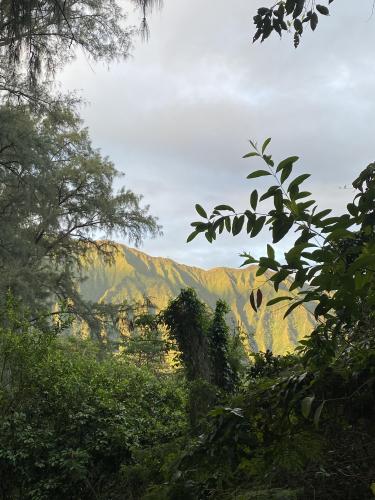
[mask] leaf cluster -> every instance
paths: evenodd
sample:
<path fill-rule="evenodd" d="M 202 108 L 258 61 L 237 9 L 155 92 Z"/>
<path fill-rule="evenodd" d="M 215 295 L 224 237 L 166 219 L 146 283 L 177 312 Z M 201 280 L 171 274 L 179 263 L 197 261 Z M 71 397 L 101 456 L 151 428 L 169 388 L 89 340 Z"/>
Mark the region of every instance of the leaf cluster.
<path fill-rule="evenodd" d="M 319 22 L 319 16 L 328 16 L 330 12 L 326 5 L 316 4 L 315 0 L 282 0 L 270 7 L 260 7 L 253 19 L 256 30 L 253 39 L 253 43 L 259 39 L 262 42 L 270 36 L 274 31 L 281 37 L 284 32 L 293 32 L 294 45 L 297 49 L 305 27 L 309 26 L 314 32 Z M 332 4 L 333 0 L 328 0 L 328 4 Z"/>

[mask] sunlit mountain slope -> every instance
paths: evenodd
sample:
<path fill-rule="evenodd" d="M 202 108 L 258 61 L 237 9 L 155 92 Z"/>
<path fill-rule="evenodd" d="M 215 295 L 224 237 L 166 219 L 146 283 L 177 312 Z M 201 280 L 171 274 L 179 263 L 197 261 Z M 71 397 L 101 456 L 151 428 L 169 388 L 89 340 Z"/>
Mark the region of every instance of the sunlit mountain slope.
<path fill-rule="evenodd" d="M 255 277 L 257 266 L 250 266 L 242 269 L 218 268 L 207 270 L 180 264 L 166 258 L 152 257 L 138 250 L 122 245 L 118 245 L 118 251 L 113 265 L 105 264 L 99 257 L 95 257 L 86 272 L 88 278 L 81 286 L 81 291 L 84 297 L 89 300 L 113 303 L 120 303 L 124 301 L 141 300 L 145 294 L 149 296 L 158 308 L 165 308 L 170 298 L 176 297 L 182 288 L 190 287 L 195 289 L 200 299 L 213 308 L 217 299 L 222 298 L 228 303 L 231 309 L 230 320 L 235 324 L 240 323 L 248 335 L 249 347 L 253 350 L 264 350 L 269 349 L 278 354 L 284 353 L 293 349 L 299 339 L 311 332 L 313 323 L 311 315 L 306 309 L 298 308 L 284 321 L 285 306 L 279 304 L 272 307 L 265 307 L 265 303 L 276 295 L 273 287 L 265 282 L 265 276 Z M 249 294 L 251 289 L 260 285 L 264 296 L 263 304 L 258 313 L 254 313 L 249 304 Z M 285 290 L 281 285 L 280 292 L 285 294 Z"/>

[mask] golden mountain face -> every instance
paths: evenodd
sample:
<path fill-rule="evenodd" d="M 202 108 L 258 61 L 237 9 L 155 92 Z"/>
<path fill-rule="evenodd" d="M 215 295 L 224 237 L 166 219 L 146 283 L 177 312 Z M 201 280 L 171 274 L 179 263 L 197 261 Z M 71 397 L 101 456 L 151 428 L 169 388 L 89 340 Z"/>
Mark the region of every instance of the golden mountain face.
<path fill-rule="evenodd" d="M 80 285 L 81 292 L 85 300 L 108 303 L 118 303 L 140 301 L 147 295 L 160 310 L 166 307 L 169 300 L 176 297 L 183 288 L 194 288 L 200 299 L 213 309 L 218 298 L 225 300 L 231 308 L 227 321 L 235 326 L 239 324 L 247 334 L 249 343 L 248 348 L 253 351 L 264 351 L 268 349 L 277 355 L 293 351 L 298 341 L 310 333 L 314 326 L 313 318 L 306 308 L 298 308 L 283 320 L 283 316 L 287 307 L 285 301 L 269 308 L 265 306 L 267 301 L 277 296 L 272 285 L 268 284 L 265 276 L 256 277 L 257 266 L 250 266 L 241 269 L 217 268 L 206 270 L 180 264 L 166 258 L 152 257 L 138 250 L 119 244 L 113 264 L 107 264 L 96 254 L 85 267 L 86 280 Z M 260 286 L 263 294 L 263 304 L 256 314 L 252 309 L 249 302 L 250 290 Z M 281 284 L 279 293 L 285 295 L 286 287 Z"/>

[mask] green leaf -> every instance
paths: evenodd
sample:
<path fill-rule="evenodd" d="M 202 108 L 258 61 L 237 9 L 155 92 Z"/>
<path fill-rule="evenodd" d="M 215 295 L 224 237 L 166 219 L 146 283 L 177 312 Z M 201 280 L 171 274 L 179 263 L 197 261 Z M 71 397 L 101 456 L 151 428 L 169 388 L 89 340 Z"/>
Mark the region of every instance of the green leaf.
<path fill-rule="evenodd" d="M 301 402 L 301 407 L 302 415 L 306 418 L 308 418 L 310 413 L 312 404 L 315 399 L 315 396 L 307 396 L 309 397 L 305 397 Z"/>
<path fill-rule="evenodd" d="M 265 267 L 260 266 L 257 270 L 256 272 L 256 276 L 260 276 L 264 274 L 267 270 L 267 268 Z"/>
<path fill-rule="evenodd" d="M 303 191 L 299 192 L 297 196 L 295 198 L 296 200 L 301 199 L 307 197 L 311 195 L 311 192 L 306 191 Z"/>
<path fill-rule="evenodd" d="M 251 152 L 246 154 L 241 158 L 247 158 L 256 156 L 260 156 L 259 153 L 255 152 Z"/>
<path fill-rule="evenodd" d="M 235 211 L 231 206 L 227 205 L 219 205 L 215 207 L 214 210 L 223 211 L 230 211 L 235 212 Z"/>
<path fill-rule="evenodd" d="M 263 155 L 267 147 L 271 141 L 271 138 L 267 138 L 263 144 L 262 149 L 262 155 Z"/>
<path fill-rule="evenodd" d="M 277 292 L 281 283 L 282 282 L 288 277 L 290 273 L 288 270 L 282 269 L 276 273 L 271 277 L 271 281 L 274 282 L 274 288 L 276 292 Z"/>
<path fill-rule="evenodd" d="M 306 301 L 302 300 L 299 300 L 292 304 L 287 310 L 284 315 L 284 319 L 297 307 Z"/>
<path fill-rule="evenodd" d="M 292 166 L 295 162 L 299 160 L 299 157 L 297 156 L 291 156 L 281 161 L 278 166 L 276 170 L 276 172 L 278 172 L 288 166 Z"/>
<path fill-rule="evenodd" d="M 212 243 L 213 239 L 212 235 L 211 233 L 207 231 L 205 234 L 205 236 L 208 242 L 211 243 Z"/>
<path fill-rule="evenodd" d="M 272 175 L 270 172 L 263 170 L 258 170 L 252 173 L 247 176 L 247 179 L 261 177 L 261 176 L 265 176 Z"/>
<path fill-rule="evenodd" d="M 231 232 L 231 220 L 229 216 L 226 216 L 225 219 L 225 227 L 227 231 L 227 232 Z"/>
<path fill-rule="evenodd" d="M 294 188 L 297 186 L 298 186 L 308 178 L 312 175 L 310 174 L 302 174 L 293 180 L 290 184 L 288 188 L 288 192 L 289 192 Z"/>
<path fill-rule="evenodd" d="M 278 271 L 279 268 L 279 264 L 273 259 L 265 257 L 261 257 L 259 260 L 260 266 L 262 267 L 271 269 L 275 271 Z"/>
<path fill-rule="evenodd" d="M 205 223 L 201 221 L 191 222 L 191 226 L 196 228 L 196 230 L 201 232 L 209 227 L 209 223 Z"/>
<path fill-rule="evenodd" d="M 257 205 L 258 201 L 258 194 L 257 190 L 255 190 L 251 193 L 250 200 L 251 209 L 256 210 Z"/>
<path fill-rule="evenodd" d="M 259 199 L 259 201 L 262 201 L 274 195 L 277 190 L 279 189 L 278 186 L 271 186 L 267 191 L 267 192 L 262 195 Z"/>
<path fill-rule="evenodd" d="M 301 213 L 302 213 L 308 208 L 317 202 L 314 200 L 310 200 L 305 202 L 297 204 L 297 207 L 300 212 Z M 296 198 L 297 200 L 297 197 Z"/>
<path fill-rule="evenodd" d="M 192 241 L 200 232 L 200 231 L 195 230 L 197 231 L 192 232 L 188 237 L 186 241 L 188 243 Z"/>
<path fill-rule="evenodd" d="M 274 194 L 274 204 L 275 208 L 278 212 L 282 212 L 283 208 L 283 195 L 281 190 L 279 188 Z"/>
<path fill-rule="evenodd" d="M 268 258 L 273 259 L 274 261 L 275 257 L 275 252 L 271 245 L 267 244 L 267 252 Z"/>
<path fill-rule="evenodd" d="M 289 231 L 293 225 L 294 221 L 292 217 L 280 217 L 274 221 L 272 228 L 273 243 L 276 243 L 280 241 Z"/>
<path fill-rule="evenodd" d="M 195 208 L 198 214 L 202 217 L 207 219 L 207 214 L 206 212 L 201 205 L 197 204 L 196 203 Z"/>
<path fill-rule="evenodd" d="M 255 263 L 258 263 L 258 260 L 254 258 L 254 257 L 247 253 L 243 253 L 245 254 L 241 254 L 240 256 L 245 258 L 246 260 L 242 263 L 240 267 L 244 267 L 243 266 Z"/>
<path fill-rule="evenodd" d="M 242 215 L 238 217 L 236 216 L 234 217 L 232 225 L 232 232 L 233 236 L 235 236 L 241 232 L 244 223 L 245 217 L 246 216 Z"/>
<path fill-rule="evenodd" d="M 318 224 L 320 220 L 324 218 L 324 217 L 332 212 L 332 210 L 331 209 L 327 209 L 318 213 L 313 216 L 312 221 L 314 224 Z"/>
<path fill-rule="evenodd" d="M 266 218 L 265 216 L 261 216 L 255 221 L 251 234 L 251 238 L 252 238 L 259 234 L 259 233 L 262 229 L 266 220 Z"/>
<path fill-rule="evenodd" d="M 270 301 L 267 302 L 267 306 L 270 306 L 278 303 L 284 301 L 289 300 L 287 301 L 293 300 L 293 297 L 287 296 L 281 296 L 270 300 Z"/>
<path fill-rule="evenodd" d="M 343 228 L 337 228 L 329 234 L 325 240 L 326 243 L 330 241 L 337 241 L 345 238 L 346 239 L 354 239 L 355 237 L 355 233 L 353 233 Z"/>
<path fill-rule="evenodd" d="M 293 166 L 290 164 L 291 165 L 287 165 L 283 170 L 281 174 L 280 179 L 281 184 L 283 184 L 287 179 L 290 175 L 292 171 Z"/>

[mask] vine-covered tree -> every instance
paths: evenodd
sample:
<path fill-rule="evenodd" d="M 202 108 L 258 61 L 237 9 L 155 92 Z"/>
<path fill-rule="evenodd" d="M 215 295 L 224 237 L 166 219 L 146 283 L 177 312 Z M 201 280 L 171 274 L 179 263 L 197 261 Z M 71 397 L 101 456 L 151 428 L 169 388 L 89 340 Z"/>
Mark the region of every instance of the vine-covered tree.
<path fill-rule="evenodd" d="M 230 311 L 228 306 L 223 300 L 217 301 L 214 313 L 209 330 L 209 342 L 211 362 L 212 378 L 214 384 L 220 388 L 227 390 L 233 389 L 235 381 L 235 374 L 229 362 L 228 344 L 229 340 L 229 329 L 224 316 Z"/>
<path fill-rule="evenodd" d="M 169 335 L 177 344 L 180 354 L 181 359 L 185 367 L 188 380 L 191 381 L 201 379 L 211 383 L 211 372 L 209 346 L 207 331 L 209 324 L 209 319 L 208 312 L 205 305 L 200 301 L 196 293 L 193 289 L 183 289 L 178 297 L 171 301 L 167 308 L 162 312 L 162 319 L 167 328 Z"/>

